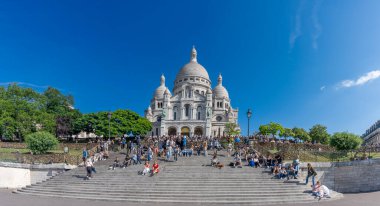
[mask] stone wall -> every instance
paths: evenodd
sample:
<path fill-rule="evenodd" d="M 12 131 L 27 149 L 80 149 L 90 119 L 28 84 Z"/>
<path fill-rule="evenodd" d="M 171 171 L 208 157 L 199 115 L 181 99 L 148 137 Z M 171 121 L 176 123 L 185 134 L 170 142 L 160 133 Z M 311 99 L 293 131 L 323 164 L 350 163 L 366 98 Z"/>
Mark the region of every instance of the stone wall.
<path fill-rule="evenodd" d="M 63 164 L 25 164 L 4 162 L 0 162 L 0 188 L 20 188 L 29 185 L 44 181 L 66 170 L 74 169 L 76 166 L 69 165 Z"/>
<path fill-rule="evenodd" d="M 24 187 L 31 184 L 30 171 L 29 169 L 16 168 L 0 167 L 0 188 L 17 188 Z"/>
<path fill-rule="evenodd" d="M 331 163 L 331 167 L 321 167 L 317 169 L 324 171 L 324 172 L 320 178 L 321 182 L 330 188 L 338 192 L 345 193 L 354 193 L 363 192 L 380 191 L 380 159 L 371 159 L 369 160 L 363 160 L 347 162 L 343 162 Z"/>

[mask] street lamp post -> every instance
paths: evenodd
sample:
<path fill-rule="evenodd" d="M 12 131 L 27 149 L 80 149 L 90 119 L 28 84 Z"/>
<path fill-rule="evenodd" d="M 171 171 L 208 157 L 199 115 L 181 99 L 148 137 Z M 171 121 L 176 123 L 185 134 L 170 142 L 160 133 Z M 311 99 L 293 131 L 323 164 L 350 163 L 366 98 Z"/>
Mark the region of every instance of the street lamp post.
<path fill-rule="evenodd" d="M 252 115 L 252 113 L 251 109 L 248 109 L 247 113 L 248 123 L 248 129 L 247 136 L 249 139 L 250 129 L 250 119 Z"/>
<path fill-rule="evenodd" d="M 108 112 L 109 128 L 109 140 L 111 135 L 110 134 L 110 122 L 112 114 L 111 112 Z"/>

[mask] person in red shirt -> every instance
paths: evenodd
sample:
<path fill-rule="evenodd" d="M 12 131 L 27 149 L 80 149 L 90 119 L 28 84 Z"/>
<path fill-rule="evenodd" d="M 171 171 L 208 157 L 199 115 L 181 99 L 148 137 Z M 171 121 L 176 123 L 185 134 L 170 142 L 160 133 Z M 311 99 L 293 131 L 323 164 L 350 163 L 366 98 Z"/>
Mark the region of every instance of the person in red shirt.
<path fill-rule="evenodd" d="M 152 166 L 153 171 L 152 174 L 153 175 L 159 172 L 159 166 L 156 160 Z"/>

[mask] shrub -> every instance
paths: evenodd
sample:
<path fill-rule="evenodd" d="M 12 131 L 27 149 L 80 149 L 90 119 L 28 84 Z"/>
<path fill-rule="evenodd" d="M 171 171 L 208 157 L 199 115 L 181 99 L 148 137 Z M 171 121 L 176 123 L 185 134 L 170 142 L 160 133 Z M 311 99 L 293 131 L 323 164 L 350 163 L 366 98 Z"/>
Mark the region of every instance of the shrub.
<path fill-rule="evenodd" d="M 58 144 L 59 143 L 57 139 L 53 135 L 48 132 L 40 131 L 42 132 L 37 132 L 30 134 L 25 137 L 25 141 L 27 145 L 27 146 L 33 153 L 34 154 L 42 154 L 47 153 L 47 151 L 54 149 Z"/>

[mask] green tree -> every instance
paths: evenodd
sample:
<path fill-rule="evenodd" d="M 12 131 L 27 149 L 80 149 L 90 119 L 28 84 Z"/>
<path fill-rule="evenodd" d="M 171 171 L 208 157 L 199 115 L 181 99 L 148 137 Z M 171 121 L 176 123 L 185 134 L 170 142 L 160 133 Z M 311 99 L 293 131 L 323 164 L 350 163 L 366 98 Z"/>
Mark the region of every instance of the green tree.
<path fill-rule="evenodd" d="M 68 137 L 68 138 L 76 132 L 74 125 L 76 120 L 81 117 L 81 113 L 77 110 L 73 108 L 74 102 L 74 98 L 70 95 L 64 95 L 58 90 L 49 86 L 48 88 L 43 94 L 46 100 L 46 111 L 50 114 L 54 115 L 55 123 L 56 124 L 55 131 L 55 135 L 58 137 Z"/>
<path fill-rule="evenodd" d="M 8 139 L 18 138 L 21 141 L 24 136 L 33 132 L 37 131 L 40 127 L 45 130 L 52 130 L 52 124 L 49 123 L 54 120 L 48 115 L 44 109 L 45 108 L 44 99 L 42 95 L 32 89 L 28 88 L 23 88 L 15 84 L 11 84 L 6 88 L 2 87 L 0 91 L 0 117 L 1 121 L 0 125 L 2 134 L 1 135 Z"/>
<path fill-rule="evenodd" d="M 238 129 L 238 125 L 235 123 L 226 123 L 225 126 L 225 130 L 228 136 L 232 136 L 239 135 L 240 133 L 240 129 Z"/>
<path fill-rule="evenodd" d="M 265 136 L 269 134 L 270 134 L 268 125 L 260 125 L 259 128 L 260 134 L 265 135 Z"/>
<path fill-rule="evenodd" d="M 42 154 L 46 153 L 50 150 L 54 149 L 58 144 L 59 143 L 57 139 L 51 134 L 47 132 L 43 131 L 41 132 L 37 132 L 30 134 L 29 134 L 25 137 L 25 141 L 27 145 L 27 146 L 33 153 L 34 154 Z"/>
<path fill-rule="evenodd" d="M 111 136 L 120 136 L 127 133 L 131 132 L 134 134 L 144 135 L 152 129 L 152 126 L 150 121 L 134 112 L 129 110 L 117 110 L 112 113 L 110 121 L 110 130 Z M 109 125 L 108 112 L 99 112 L 93 113 L 85 114 L 74 123 L 74 127 L 76 131 L 84 131 L 88 133 L 94 133 L 99 136 L 108 137 L 109 129 Z"/>
<path fill-rule="evenodd" d="M 309 141 L 311 141 L 311 139 L 308 133 L 305 129 L 301 128 L 294 127 L 292 130 L 294 134 L 294 138 L 298 140 L 300 140 L 304 142 Z"/>
<path fill-rule="evenodd" d="M 326 127 L 322 125 L 319 124 L 315 125 L 310 129 L 309 134 L 312 140 L 312 141 L 317 142 L 323 144 L 328 144 L 330 136 L 327 131 L 327 127 Z"/>
<path fill-rule="evenodd" d="M 339 150 L 346 150 L 357 149 L 362 143 L 362 139 L 357 135 L 351 133 L 345 132 L 338 132 L 333 134 L 330 140 L 330 146 L 332 146 Z"/>
<path fill-rule="evenodd" d="M 283 128 L 282 132 L 279 134 L 280 136 L 286 139 L 290 137 L 294 137 L 294 131 L 293 133 L 292 129 L 288 128 Z"/>
<path fill-rule="evenodd" d="M 284 132 L 284 129 L 282 125 L 278 123 L 272 122 L 270 122 L 268 126 L 269 133 L 273 135 L 274 138 L 275 136 L 280 134 Z"/>
<path fill-rule="evenodd" d="M 1 137 L 12 139 L 16 138 L 21 141 L 28 134 L 38 131 L 47 131 L 51 133 L 55 133 L 58 137 L 60 133 L 71 134 L 73 133 L 72 123 L 74 119 L 80 116 L 80 112 L 72 108 L 73 100 L 72 96 L 65 96 L 55 89 L 50 87 L 42 94 L 30 88 L 23 88 L 16 84 L 11 84 L 6 87 L 0 87 L 0 127 Z"/>

